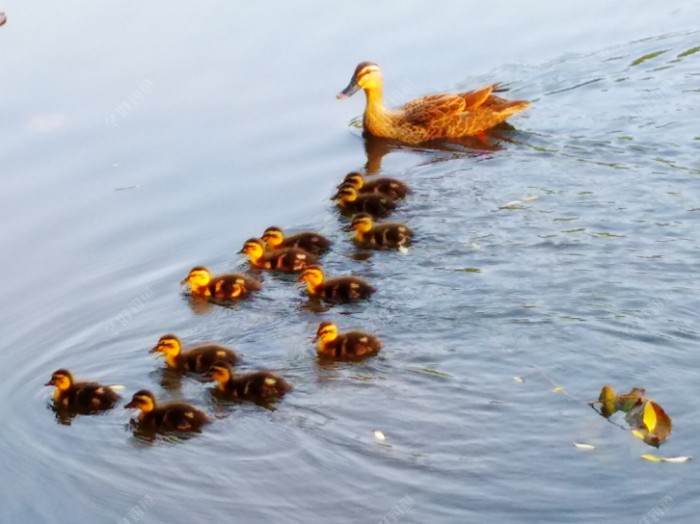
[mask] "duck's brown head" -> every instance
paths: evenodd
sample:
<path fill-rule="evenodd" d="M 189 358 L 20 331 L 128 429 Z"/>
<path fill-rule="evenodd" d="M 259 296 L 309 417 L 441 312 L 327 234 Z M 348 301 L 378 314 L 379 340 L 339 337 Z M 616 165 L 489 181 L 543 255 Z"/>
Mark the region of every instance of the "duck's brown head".
<path fill-rule="evenodd" d="M 382 87 L 383 79 L 379 66 L 375 63 L 371 62 L 362 62 L 357 66 L 349 84 L 342 92 L 336 96 L 340 99 L 349 97 L 359 90 L 362 89 L 368 92 L 374 89 L 379 89 Z"/>
<path fill-rule="evenodd" d="M 222 361 L 216 361 L 210 368 L 208 372 L 208 376 L 215 380 L 221 387 L 228 382 L 233 375 L 233 370 L 231 366 L 228 362 Z"/>
<path fill-rule="evenodd" d="M 147 413 L 153 411 L 156 406 L 156 399 L 154 394 L 147 390 L 140 390 L 135 393 L 129 403 L 125 405 L 125 409 L 139 409 L 143 413 Z"/>
<path fill-rule="evenodd" d="M 359 191 L 364 185 L 364 177 L 361 173 L 357 172 L 349 172 L 344 178 L 342 183 L 338 187 L 342 186 L 344 183 L 348 183 L 352 185 Z"/>
<path fill-rule="evenodd" d="M 314 290 L 318 286 L 322 284 L 324 280 L 324 273 L 322 267 L 318 265 L 312 265 L 305 267 L 299 278 L 299 282 L 303 282 L 307 283 L 307 289 Z"/>
<path fill-rule="evenodd" d="M 208 286 L 211 280 L 211 275 L 208 269 L 203 266 L 198 266 L 191 269 L 187 277 L 181 281 L 181 285 L 189 285 L 192 291 L 197 291 Z"/>
<path fill-rule="evenodd" d="M 149 351 L 151 353 L 162 353 L 167 358 L 173 358 L 180 354 L 182 347 L 180 339 L 176 336 L 171 334 L 166 334 L 160 338 L 156 346 Z"/>
<path fill-rule="evenodd" d="M 371 230 L 373 226 L 373 220 L 372 216 L 366 213 L 360 213 L 353 216 L 350 226 L 350 229 L 355 231 L 359 233 L 365 233 Z"/>
<path fill-rule="evenodd" d="M 282 243 L 284 239 L 284 235 L 282 229 L 275 226 L 271 226 L 266 229 L 263 234 L 261 238 L 269 247 L 274 249 Z"/>
<path fill-rule="evenodd" d="M 72 385 L 74 381 L 71 373 L 66 369 L 60 369 L 53 372 L 51 379 L 44 386 L 54 386 L 60 391 L 65 391 L 69 389 Z"/>
<path fill-rule="evenodd" d="M 265 243 L 261 240 L 256 238 L 252 238 L 247 240 L 244 245 L 240 252 L 248 255 L 251 261 L 255 261 L 264 256 L 265 250 Z"/>
<path fill-rule="evenodd" d="M 358 195 L 357 189 L 351 182 L 346 182 L 341 184 L 337 191 L 331 200 L 338 202 L 353 202 L 357 199 Z"/>
<path fill-rule="evenodd" d="M 317 330 L 315 341 L 320 341 L 321 344 L 325 344 L 331 342 L 337 338 L 338 334 L 338 328 L 334 323 L 326 321 L 320 324 Z"/>

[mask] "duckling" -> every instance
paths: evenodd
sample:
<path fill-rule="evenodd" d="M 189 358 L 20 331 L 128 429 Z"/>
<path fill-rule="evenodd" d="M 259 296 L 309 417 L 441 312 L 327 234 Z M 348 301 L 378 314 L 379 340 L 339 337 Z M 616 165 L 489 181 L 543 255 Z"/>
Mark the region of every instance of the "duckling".
<path fill-rule="evenodd" d="M 233 350 L 217 344 L 208 344 L 200 345 L 190 348 L 186 351 L 182 351 L 182 345 L 180 340 L 176 335 L 168 334 L 161 337 L 156 346 L 149 351 L 151 353 L 162 353 L 165 357 L 166 364 L 169 368 L 197 373 L 206 373 L 215 361 L 225 361 L 233 365 L 237 364 L 241 359 Z"/>
<path fill-rule="evenodd" d="M 501 90 L 498 85 L 491 85 L 467 92 L 452 94 L 439 94 L 416 99 L 395 110 L 386 108 L 382 98 L 383 78 L 379 66 L 371 62 L 362 62 L 357 66 L 349 84 L 337 97 L 348 98 L 362 88 L 366 95 L 366 106 L 363 118 L 363 126 L 365 133 L 390 139 L 396 139 L 409 144 L 415 144 L 443 138 L 455 138 L 476 135 L 499 124 L 512 115 L 529 107 L 530 103 L 524 100 L 508 100 L 492 94 Z"/>
<path fill-rule="evenodd" d="M 239 375 L 234 375 L 233 369 L 229 363 L 224 361 L 217 361 L 209 370 L 209 375 L 217 382 L 216 392 L 226 396 L 241 399 L 250 399 L 268 401 L 283 397 L 287 393 L 293 390 L 292 386 L 282 378 L 269 371 L 257 371 Z"/>
<path fill-rule="evenodd" d="M 373 335 L 358 331 L 353 331 L 339 334 L 337 326 L 331 322 L 323 322 L 319 325 L 315 339 L 318 356 L 340 359 L 357 359 L 373 355 L 379 352 L 383 345 L 381 341 Z"/>
<path fill-rule="evenodd" d="M 262 283 L 243 273 L 231 273 L 212 276 L 208 269 L 202 266 L 198 266 L 189 271 L 189 275 L 180 283 L 183 285 L 189 285 L 192 296 L 211 298 L 219 300 L 233 300 L 246 297 L 253 292 L 258 291 L 262 289 Z"/>
<path fill-rule="evenodd" d="M 125 405 L 126 409 L 139 409 L 138 421 L 139 429 L 149 431 L 199 431 L 202 426 L 211 422 L 207 414 L 200 410 L 186 403 L 169 403 L 159 406 L 153 393 L 147 390 L 140 390 L 134 394 L 131 401 Z"/>
<path fill-rule="evenodd" d="M 298 248 L 315 255 L 319 255 L 327 251 L 331 245 L 331 241 L 325 237 L 315 232 L 303 232 L 295 234 L 291 236 L 285 237 L 281 228 L 275 226 L 271 226 L 266 229 L 261 237 L 271 249 L 294 248 Z"/>
<path fill-rule="evenodd" d="M 95 382 L 75 382 L 71 373 L 65 369 L 60 369 L 52 373 L 51 379 L 44 386 L 55 386 L 56 388 L 53 394 L 53 399 L 56 406 L 60 408 L 90 412 L 111 409 L 120 397 L 115 390 L 120 386 L 105 386 Z"/>
<path fill-rule="evenodd" d="M 341 213 L 345 215 L 362 212 L 368 213 L 376 218 L 385 217 L 396 208 L 395 202 L 388 196 L 381 194 L 369 193 L 359 194 L 355 186 L 352 183 L 346 182 L 341 184 L 336 193 L 332 198 L 336 203 Z"/>
<path fill-rule="evenodd" d="M 344 183 L 350 183 L 357 189 L 360 194 L 365 193 L 379 193 L 395 200 L 400 199 L 404 199 L 411 190 L 408 185 L 398 179 L 386 177 L 374 178 L 370 180 L 366 180 L 364 176 L 358 172 L 351 172 L 346 175 L 343 181 L 338 188 Z"/>
<path fill-rule="evenodd" d="M 308 265 L 317 263 L 317 257 L 302 249 L 293 247 L 289 248 L 278 249 L 266 252 L 266 245 L 261 239 L 252 238 L 246 241 L 240 252 L 248 255 L 252 266 L 260 269 L 271 270 L 286 273 L 296 273 L 301 271 Z"/>
<path fill-rule="evenodd" d="M 350 227 L 355 233 L 353 240 L 359 247 L 367 249 L 404 249 L 411 244 L 415 232 L 403 224 L 397 223 L 386 223 L 374 224 L 371 214 L 361 213 L 353 216 Z"/>
<path fill-rule="evenodd" d="M 307 283 L 307 291 L 310 296 L 333 301 L 350 301 L 368 298 L 377 290 L 362 279 L 356 276 L 348 276 L 325 279 L 324 272 L 321 266 L 315 265 L 305 267 L 298 281 Z"/>

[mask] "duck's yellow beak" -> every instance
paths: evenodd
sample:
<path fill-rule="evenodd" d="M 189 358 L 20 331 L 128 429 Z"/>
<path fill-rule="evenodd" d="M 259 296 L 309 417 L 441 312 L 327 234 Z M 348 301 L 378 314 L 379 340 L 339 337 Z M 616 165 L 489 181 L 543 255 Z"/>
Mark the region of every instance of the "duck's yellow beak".
<path fill-rule="evenodd" d="M 338 99 L 343 99 L 351 97 L 355 93 L 361 88 L 356 81 L 356 77 L 353 77 L 350 82 L 348 86 L 335 97 Z"/>

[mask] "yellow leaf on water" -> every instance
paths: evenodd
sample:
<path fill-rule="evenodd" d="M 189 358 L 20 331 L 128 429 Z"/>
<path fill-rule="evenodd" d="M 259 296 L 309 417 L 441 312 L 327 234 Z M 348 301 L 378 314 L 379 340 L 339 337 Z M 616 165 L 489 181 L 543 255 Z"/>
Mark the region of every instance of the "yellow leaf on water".
<path fill-rule="evenodd" d="M 632 435 L 638 438 L 643 440 L 645 437 L 641 432 L 637 430 L 634 430 L 630 433 L 632 433 Z"/>
<path fill-rule="evenodd" d="M 651 454 L 644 454 L 640 456 L 642 459 L 647 460 L 653 462 L 662 462 L 664 461 L 663 457 L 661 457 Z"/>
<path fill-rule="evenodd" d="M 524 382 L 526 380 L 523 377 L 515 376 L 514 375 L 513 379 L 515 382 L 520 383 Z"/>
<path fill-rule="evenodd" d="M 650 433 L 653 432 L 656 427 L 657 423 L 657 416 L 652 402 L 648 401 L 644 405 L 643 422 L 644 425 Z"/>
<path fill-rule="evenodd" d="M 564 391 L 565 388 L 562 386 L 555 386 L 551 391 L 555 393 L 558 393 Z"/>
<path fill-rule="evenodd" d="M 573 442 L 573 446 L 579 449 L 584 450 L 591 450 L 595 449 L 595 446 L 593 445 L 581 443 Z"/>

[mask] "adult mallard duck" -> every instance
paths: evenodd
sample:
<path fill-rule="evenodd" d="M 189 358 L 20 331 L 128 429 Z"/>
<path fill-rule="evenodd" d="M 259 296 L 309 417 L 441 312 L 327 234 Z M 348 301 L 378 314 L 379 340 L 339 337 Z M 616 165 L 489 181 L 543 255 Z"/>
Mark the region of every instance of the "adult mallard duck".
<path fill-rule="evenodd" d="M 189 275 L 180 283 L 183 285 L 189 285 L 190 291 L 193 296 L 203 298 L 211 298 L 219 300 L 234 300 L 248 296 L 252 292 L 262 290 L 262 284 L 258 281 L 249 276 L 242 273 L 235 273 L 216 275 L 213 276 L 207 268 L 202 266 L 198 266 L 189 271 Z"/>
<path fill-rule="evenodd" d="M 411 244 L 414 234 L 413 230 L 402 224 L 398 223 L 383 223 L 375 224 L 370 214 L 362 213 L 354 215 L 351 222 L 350 229 L 355 231 L 355 235 L 353 239 L 357 246 L 364 249 L 401 249 L 405 248 Z"/>
<path fill-rule="evenodd" d="M 120 397 L 116 392 L 121 386 L 102 385 L 95 382 L 76 382 L 70 372 L 66 369 L 60 369 L 53 372 L 51 379 L 44 385 L 56 387 L 53 396 L 54 404 L 57 408 L 85 412 L 97 411 L 111 409 Z"/>
<path fill-rule="evenodd" d="M 125 409 L 136 409 L 140 410 L 138 417 L 138 428 L 142 431 L 181 431 L 185 432 L 194 431 L 199 431 L 202 426 L 211 422 L 206 413 L 186 403 L 176 402 L 158 405 L 154 394 L 147 390 L 140 390 L 134 394 L 131 401 L 125 405 Z"/>
<path fill-rule="evenodd" d="M 382 343 L 373 335 L 359 331 L 353 331 L 340 334 L 336 325 L 331 322 L 322 322 L 317 329 L 317 334 L 315 339 L 318 356 L 337 359 L 349 359 L 349 360 L 362 358 L 376 354 L 382 347 Z"/>
<path fill-rule="evenodd" d="M 302 232 L 289 236 L 285 236 L 281 228 L 274 226 L 266 228 L 261 238 L 271 249 L 294 248 L 302 249 L 314 255 L 319 255 L 327 251 L 331 245 L 331 241 L 325 237 L 315 232 Z"/>
<path fill-rule="evenodd" d="M 337 187 L 339 188 L 345 183 L 350 183 L 357 189 L 360 194 L 365 193 L 380 193 L 392 199 L 403 199 L 411 190 L 408 185 L 398 179 L 387 177 L 374 178 L 367 180 L 360 172 L 350 172 L 344 177 L 343 182 Z"/>
<path fill-rule="evenodd" d="M 151 353 L 161 353 L 165 356 L 165 360 L 168 367 L 173 369 L 198 373 L 206 373 L 214 362 L 221 361 L 226 361 L 234 365 L 241 359 L 233 350 L 221 345 L 209 343 L 194 346 L 183 352 L 181 340 L 177 336 L 168 334 L 161 337 L 156 346 L 149 351 Z"/>
<path fill-rule="evenodd" d="M 343 302 L 369 298 L 376 290 L 363 279 L 356 276 L 348 276 L 326 279 L 322 267 L 317 265 L 313 265 L 305 268 L 300 277 L 298 282 L 306 283 L 309 296 L 338 302 Z"/>
<path fill-rule="evenodd" d="M 220 395 L 236 399 L 247 400 L 269 401 L 280 398 L 294 388 L 282 378 L 269 371 L 256 371 L 238 375 L 234 374 L 234 370 L 228 362 L 218 361 L 211 366 L 208 373 L 217 383 L 215 392 Z"/>
<path fill-rule="evenodd" d="M 399 140 L 406 143 L 415 144 L 443 138 L 455 138 L 476 135 L 503 122 L 512 115 L 527 108 L 531 103 L 523 100 L 509 100 L 493 95 L 498 90 L 496 85 L 486 86 L 473 91 L 453 94 L 437 94 L 416 99 L 395 110 L 386 108 L 382 98 L 383 78 L 379 66 L 371 62 L 362 62 L 357 66 L 349 84 L 337 97 L 346 98 L 363 88 L 367 99 L 363 120 L 364 131 L 375 136 Z"/>
<path fill-rule="evenodd" d="M 266 250 L 266 244 L 261 240 L 256 238 L 252 238 L 246 241 L 240 253 L 247 254 L 252 267 L 260 269 L 277 271 L 284 273 L 297 273 L 301 271 L 308 265 L 314 264 L 318 261 L 316 256 L 302 249 L 293 247 L 273 250 L 270 251 Z"/>

